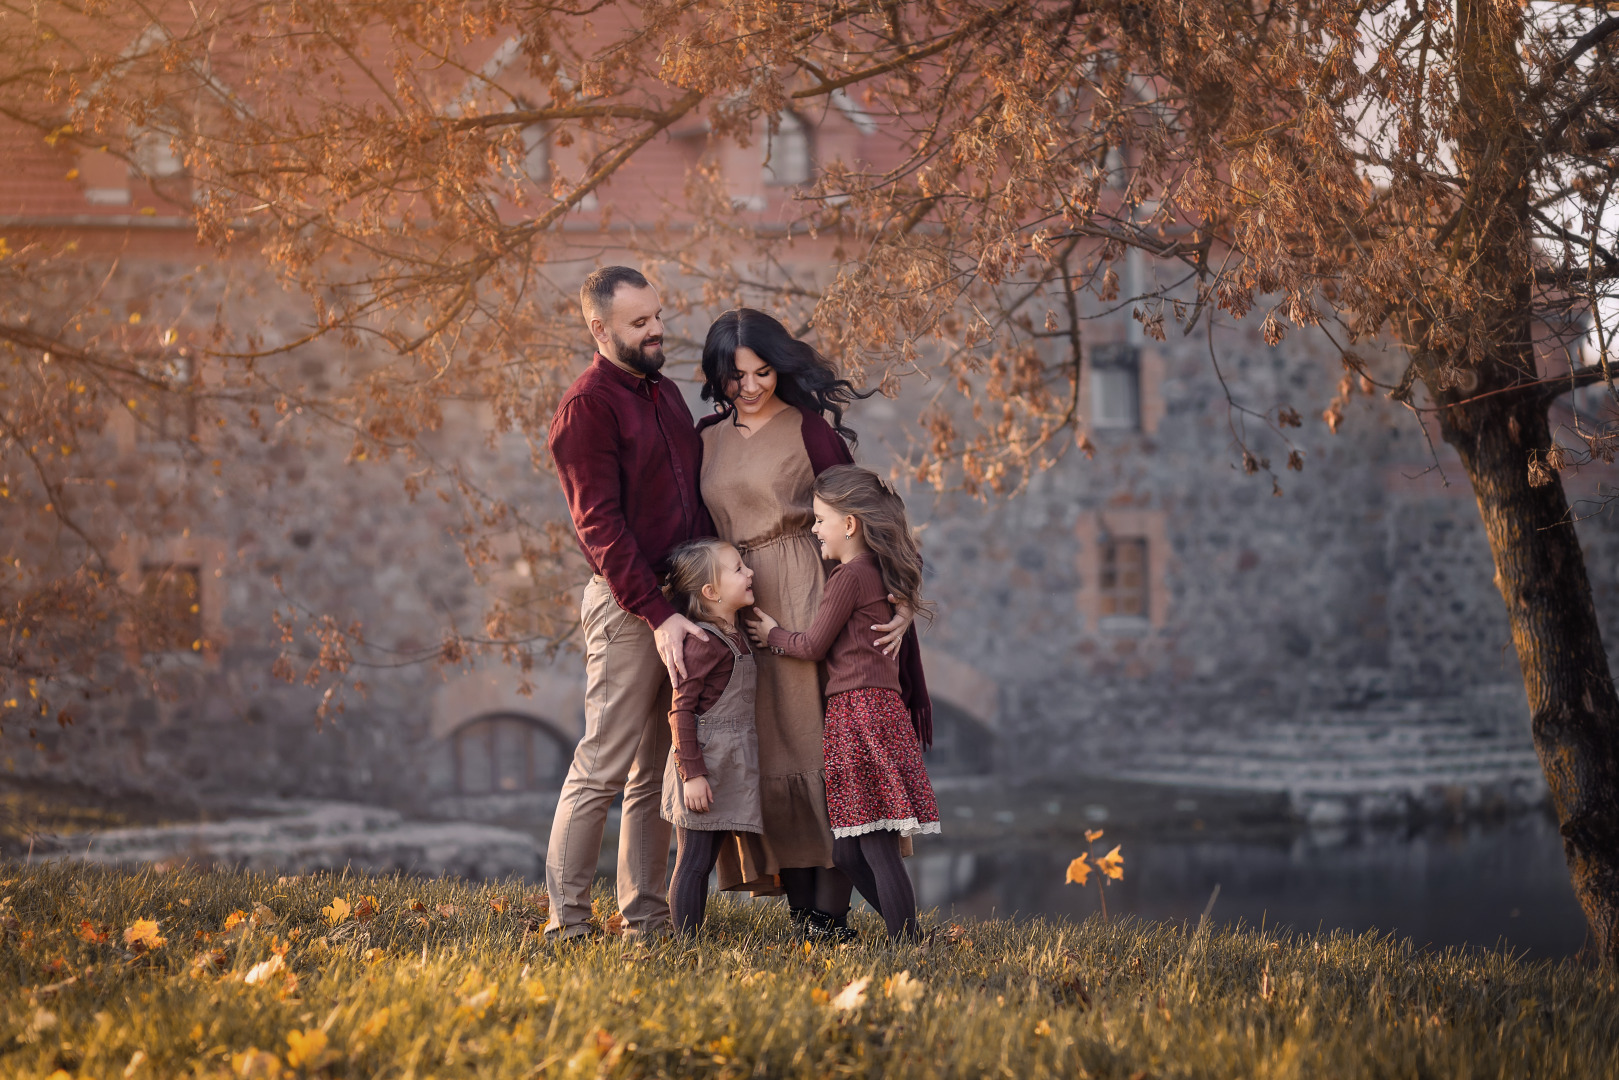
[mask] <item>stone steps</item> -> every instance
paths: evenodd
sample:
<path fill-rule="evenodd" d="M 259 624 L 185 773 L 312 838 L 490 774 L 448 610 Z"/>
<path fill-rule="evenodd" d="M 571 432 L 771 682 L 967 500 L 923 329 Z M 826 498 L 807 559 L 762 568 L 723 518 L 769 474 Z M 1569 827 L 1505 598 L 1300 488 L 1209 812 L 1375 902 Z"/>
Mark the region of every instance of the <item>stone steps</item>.
<path fill-rule="evenodd" d="M 303 872 L 344 869 L 482 879 L 521 876 L 535 881 L 543 872 L 543 854 L 534 838 L 526 833 L 478 823 L 408 821 L 400 813 L 382 808 L 337 802 L 293 801 L 263 805 L 263 816 L 155 827 L 106 830 L 55 839 L 56 852 L 47 857 L 95 864 L 127 866 L 160 863 L 224 864 L 265 872 Z"/>
<path fill-rule="evenodd" d="M 1484 808 L 1523 808 L 1544 800 L 1545 782 L 1525 724 L 1499 700 L 1447 701 L 1441 709 L 1419 703 L 1355 712 L 1324 710 L 1231 728 L 1207 728 L 1140 739 L 1112 773 L 1124 779 L 1170 786 L 1285 793 L 1305 818 L 1322 822 L 1426 812 L 1449 814 Z"/>

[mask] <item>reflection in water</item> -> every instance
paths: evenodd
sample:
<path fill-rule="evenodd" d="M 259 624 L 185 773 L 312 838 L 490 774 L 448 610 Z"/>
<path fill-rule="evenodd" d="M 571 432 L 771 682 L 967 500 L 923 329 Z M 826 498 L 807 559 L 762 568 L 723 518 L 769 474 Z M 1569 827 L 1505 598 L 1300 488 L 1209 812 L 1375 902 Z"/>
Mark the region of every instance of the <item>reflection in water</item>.
<path fill-rule="evenodd" d="M 1418 944 L 1504 946 L 1539 957 L 1570 956 L 1584 941 L 1585 921 L 1574 899 L 1555 824 L 1545 816 L 1533 815 L 1502 822 L 1397 834 L 1376 831 L 1160 839 L 1110 827 L 1104 848 L 1122 841 L 1127 876 L 1107 887 L 1108 913 L 1157 920 L 1196 920 L 1217 883 L 1221 890 L 1212 915 L 1216 922 L 1291 926 L 1294 930 L 1377 930 L 1410 937 Z M 1095 876 L 1087 888 L 1063 884 L 1065 865 L 1083 846 L 1064 840 L 953 841 L 946 835 L 919 838 L 911 867 L 922 909 L 969 916 L 1058 915 L 1082 919 L 1100 910 Z"/>

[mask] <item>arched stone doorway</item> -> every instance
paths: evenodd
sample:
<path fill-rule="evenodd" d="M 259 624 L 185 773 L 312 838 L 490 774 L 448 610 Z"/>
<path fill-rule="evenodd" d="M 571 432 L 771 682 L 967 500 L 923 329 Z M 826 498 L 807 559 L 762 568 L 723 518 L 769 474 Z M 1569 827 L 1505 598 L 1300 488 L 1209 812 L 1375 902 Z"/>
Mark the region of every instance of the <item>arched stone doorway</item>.
<path fill-rule="evenodd" d="M 968 663 L 940 650 L 923 646 L 923 662 L 933 706 L 934 742 L 924 759 L 930 775 L 968 777 L 993 775 L 998 767 L 999 686 Z"/>
<path fill-rule="evenodd" d="M 480 717 L 464 724 L 450 736 L 455 794 L 462 796 L 484 796 L 559 790 L 566 775 L 571 749 L 551 726 L 533 716 L 503 713 Z"/>

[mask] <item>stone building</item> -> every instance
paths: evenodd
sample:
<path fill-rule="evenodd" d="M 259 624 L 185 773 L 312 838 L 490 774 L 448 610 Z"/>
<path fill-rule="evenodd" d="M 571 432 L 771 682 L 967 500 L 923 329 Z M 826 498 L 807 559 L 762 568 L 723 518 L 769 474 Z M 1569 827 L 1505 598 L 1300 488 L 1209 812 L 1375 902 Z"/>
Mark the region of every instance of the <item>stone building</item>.
<path fill-rule="evenodd" d="M 1248 323 L 1219 329 L 1215 344 L 1231 394 L 1262 409 L 1289 403 L 1310 417 L 1296 436 L 1306 469 L 1281 475 L 1282 494 L 1240 469 L 1233 416 L 1203 340 L 1142 341 L 1135 323 L 1099 315 L 1090 328 L 1083 405 L 1095 457 L 1072 451 L 1015 497 L 984 502 L 908 489 L 941 615 L 925 636 L 929 676 L 941 714 L 938 770 L 1056 781 L 1099 774 L 1178 784 L 1286 791 L 1314 818 L 1514 805 L 1541 797 L 1521 686 L 1477 511 L 1455 456 L 1430 446 L 1412 413 L 1360 398 L 1336 436 L 1315 415 L 1341 376 L 1333 351 L 1300 332 L 1269 348 Z M 534 675 L 531 697 L 506 666 L 379 665 L 361 672 L 368 689 L 334 723 L 315 724 L 313 693 L 270 676 L 279 645 L 271 613 L 297 606 L 363 622 L 370 640 L 402 657 L 430 648 L 447 626 L 476 622 L 491 595 L 525 588 L 525 567 L 513 556 L 480 582 L 455 544 L 456 508 L 405 496 L 403 464 L 350 462 L 348 439 L 295 422 L 182 452 L 127 425 L 112 431 L 136 498 L 144 483 L 178 493 L 160 531 L 126 537 L 117 554 L 129 586 L 176 580 L 196 598 L 196 634 L 216 643 L 205 655 L 178 647 L 166 658 L 172 693 L 103 699 L 73 728 L 26 738 L 8 726 L 1 759 L 7 772 L 229 801 L 306 795 L 382 804 L 421 816 L 515 819 L 545 815 L 581 726 L 582 663 L 568 651 Z M 189 275 L 197 309 L 224 301 L 225 276 L 198 259 L 186 218 L 120 163 L 90 154 L 68 182 L 57 152 L 36 146 L 0 179 L 0 230 L 76 240 L 89 266 L 119 256 L 116 296 L 137 305 L 152 283 Z M 822 159 L 870 152 L 876 126 L 845 101 L 821 118 L 793 117 L 761 148 L 722 150 L 720 165 L 740 209 L 767 216 Z M 486 442 L 488 418 L 472 405 L 449 415 L 434 445 L 490 489 L 560 517 L 563 501 L 518 438 Z M 692 167 L 708 151 L 702 130 L 674 131 L 606 194 L 627 206 L 604 231 L 593 215 L 569 226 L 611 254 L 634 217 L 637 183 Z M 854 407 L 862 462 L 887 472 L 904 453 L 916 411 L 915 392 Z M 1611 650 L 1619 641 L 1619 538 L 1600 513 L 1579 525 Z M 297 301 L 260 278 L 251 301 L 290 337 L 299 322 Z M 808 264 L 831 258 L 825 244 L 800 243 L 791 256 Z M 310 353 L 302 374 L 316 383 L 336 357 Z M 699 412 L 689 353 L 672 364 Z M 691 313 L 674 330 L 700 341 L 707 314 Z M 1256 430 L 1253 445 L 1281 461 L 1280 442 Z M 1595 493 L 1601 475 L 1570 477 L 1575 493 Z M 544 138 L 535 137 L 533 170 L 546 168 Z M 1605 407 L 1594 388 L 1581 407 Z"/>

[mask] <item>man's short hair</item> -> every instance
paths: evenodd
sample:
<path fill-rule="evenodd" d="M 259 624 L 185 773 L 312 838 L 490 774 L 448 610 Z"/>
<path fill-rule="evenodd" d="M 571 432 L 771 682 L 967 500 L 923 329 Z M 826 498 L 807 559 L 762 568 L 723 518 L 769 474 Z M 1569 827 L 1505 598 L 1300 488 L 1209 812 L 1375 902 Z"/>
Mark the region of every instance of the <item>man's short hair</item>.
<path fill-rule="evenodd" d="M 605 317 L 610 312 L 616 291 L 622 284 L 634 288 L 649 288 L 650 284 L 643 274 L 632 268 L 621 266 L 605 266 L 592 271 L 585 279 L 580 291 L 580 298 L 582 310 L 587 320 L 596 317 Z"/>

